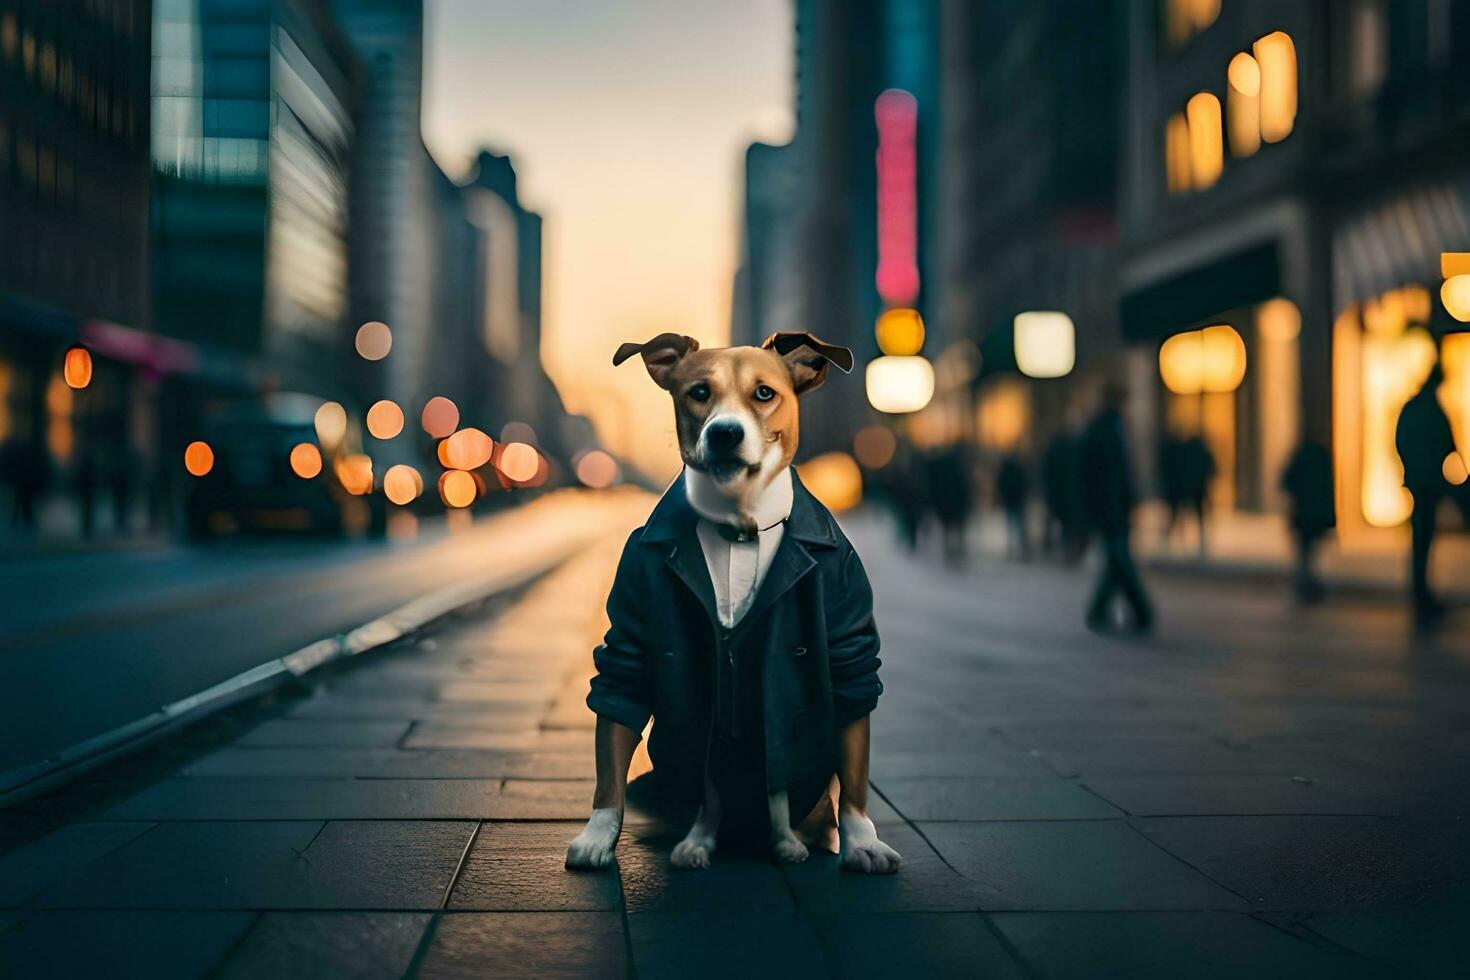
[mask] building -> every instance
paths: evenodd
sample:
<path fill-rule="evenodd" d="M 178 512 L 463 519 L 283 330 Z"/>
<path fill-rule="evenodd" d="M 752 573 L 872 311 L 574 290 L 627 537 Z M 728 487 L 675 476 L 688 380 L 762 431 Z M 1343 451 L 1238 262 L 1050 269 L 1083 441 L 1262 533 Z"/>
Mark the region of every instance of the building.
<path fill-rule="evenodd" d="M 795 148 L 790 144 L 778 146 L 756 142 L 747 147 L 744 162 L 744 190 L 741 217 L 740 257 L 732 294 L 731 346 L 758 345 L 773 332 L 803 329 L 799 308 L 799 283 L 795 236 L 797 164 Z"/>
<path fill-rule="evenodd" d="M 146 396 L 143 380 L 131 359 L 97 356 L 86 391 L 74 391 L 61 380 L 64 350 L 103 329 L 126 330 L 129 336 L 148 325 L 150 315 L 147 271 L 150 6 L 147 0 L 131 0 L 103 5 L 73 0 L 0 0 L 0 241 L 0 445 L 4 445 L 6 482 L 17 480 L 23 470 L 54 489 L 67 491 L 80 481 L 91 487 L 130 465 L 126 444 L 133 429 L 148 420 L 135 418 L 134 405 Z M 81 522 L 90 528 L 90 509 Z"/>
<path fill-rule="evenodd" d="M 1463 159 L 1470 93 L 1464 82 L 1470 51 L 1470 11 L 1448 0 L 1327 0 L 1290 4 L 1251 0 L 1130 0 L 1121 233 L 1123 246 L 1121 319 L 1124 334 L 1156 359 L 1150 386 L 1158 405 L 1156 428 L 1202 432 L 1221 465 L 1214 492 L 1217 506 L 1256 510 L 1280 507 L 1276 486 L 1283 462 L 1303 433 L 1334 447 L 1340 533 L 1347 544 L 1403 522 L 1411 508 L 1391 439 L 1398 410 L 1419 385 L 1439 350 L 1451 379 L 1446 391 L 1463 450 L 1470 427 L 1466 346 L 1437 301 L 1440 251 L 1470 249 L 1470 171 Z"/>

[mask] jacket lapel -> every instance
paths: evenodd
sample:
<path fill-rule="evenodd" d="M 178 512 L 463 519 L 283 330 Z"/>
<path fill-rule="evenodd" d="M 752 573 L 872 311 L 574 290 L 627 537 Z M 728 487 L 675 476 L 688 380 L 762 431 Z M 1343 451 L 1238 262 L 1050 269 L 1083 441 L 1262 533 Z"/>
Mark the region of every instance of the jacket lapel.
<path fill-rule="evenodd" d="M 666 553 L 665 560 L 677 577 L 681 579 L 699 601 L 712 625 L 718 626 L 719 621 L 715 597 L 703 551 L 692 523 L 674 542 L 673 548 Z"/>
<path fill-rule="evenodd" d="M 682 470 L 654 508 L 641 536 L 642 543 L 663 550 L 665 562 L 674 574 L 687 586 L 703 608 L 711 624 L 718 626 L 718 616 L 713 588 L 696 531 L 697 515 L 688 503 L 684 486 L 684 477 Z"/>

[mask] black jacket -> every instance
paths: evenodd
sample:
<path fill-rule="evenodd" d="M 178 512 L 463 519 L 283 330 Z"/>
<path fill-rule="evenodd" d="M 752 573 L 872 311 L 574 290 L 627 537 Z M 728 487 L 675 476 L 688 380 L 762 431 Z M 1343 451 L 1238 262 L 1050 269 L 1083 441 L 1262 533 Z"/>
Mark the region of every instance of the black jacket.
<path fill-rule="evenodd" d="M 1137 501 L 1123 418 L 1116 409 L 1105 409 L 1094 418 L 1083 434 L 1079 475 L 1085 487 L 1085 508 L 1091 527 L 1103 533 L 1115 533 L 1128 530 L 1132 511 Z"/>
<path fill-rule="evenodd" d="M 609 631 L 594 655 L 597 671 L 586 703 L 595 713 L 639 732 L 654 718 L 649 750 L 659 782 L 685 803 L 699 801 L 710 736 L 717 724 L 725 734 L 748 739 L 755 724 L 763 728 L 767 787 L 791 792 L 791 813 L 803 813 L 813 805 L 836 769 L 836 732 L 872 711 L 882 691 L 871 589 L 859 558 L 830 515 L 793 474 L 794 500 L 784 536 L 751 608 L 732 631 L 720 626 L 704 556 L 696 532 L 697 516 L 687 501 L 682 474 L 666 492 L 645 524 L 627 541 L 608 601 Z M 760 691 L 742 690 L 738 677 L 761 677 Z M 761 705 L 754 718 L 741 705 Z"/>

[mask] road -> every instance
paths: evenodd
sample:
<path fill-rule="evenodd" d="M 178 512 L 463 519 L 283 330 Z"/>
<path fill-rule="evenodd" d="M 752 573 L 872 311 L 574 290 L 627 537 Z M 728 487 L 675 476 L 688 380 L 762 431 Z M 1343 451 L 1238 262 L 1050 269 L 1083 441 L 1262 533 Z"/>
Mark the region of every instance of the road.
<path fill-rule="evenodd" d="M 0 564 L 0 716 L 5 717 L 5 738 L 0 740 L 0 774 L 43 759 L 64 748 L 130 722 L 260 664 L 378 617 L 424 594 L 502 569 L 509 571 L 554 561 L 602 530 L 607 508 L 583 495 L 571 495 L 487 518 L 452 534 L 441 524 L 409 542 L 229 542 L 146 551 L 56 555 Z"/>
<path fill-rule="evenodd" d="M 156 766 L 106 767 L 91 775 L 87 811 L 67 815 L 65 799 L 0 816 L 0 831 L 45 822 L 52 832 L 0 858 L 0 960 L 22 975 L 45 968 L 61 974 L 269 976 L 873 976 L 1038 977 L 1443 976 L 1464 964 L 1463 923 L 1470 910 L 1470 644 L 1458 618 L 1437 638 L 1414 638 L 1400 608 L 1357 598 L 1302 612 L 1272 589 L 1199 576 L 1152 576 L 1161 622 L 1152 638 L 1098 637 L 1081 627 L 1087 570 L 982 560 L 961 571 L 895 551 L 884 529 L 860 517 L 848 523 L 876 590 L 887 690 L 874 717 L 873 816 L 906 863 L 892 878 L 845 875 L 824 855 L 793 869 L 722 852 L 707 873 L 674 872 L 666 856 L 684 828 L 631 809 L 615 872 L 573 875 L 560 862 L 592 795 L 591 718 L 581 703 L 620 537 L 613 533 L 540 581 L 505 611 L 457 620 L 411 647 L 324 669 L 309 695 L 232 711 L 231 742 L 181 735 Z"/>

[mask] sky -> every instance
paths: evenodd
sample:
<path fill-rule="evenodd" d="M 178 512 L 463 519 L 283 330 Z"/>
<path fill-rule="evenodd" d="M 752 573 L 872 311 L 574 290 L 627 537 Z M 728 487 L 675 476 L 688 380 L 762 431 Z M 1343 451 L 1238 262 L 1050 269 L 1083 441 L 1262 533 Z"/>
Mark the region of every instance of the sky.
<path fill-rule="evenodd" d="M 571 412 L 590 415 L 607 446 L 654 476 L 670 476 L 678 465 L 671 406 L 635 360 L 614 369 L 610 357 L 621 341 L 642 341 L 667 330 L 688 334 L 707 346 L 727 343 L 731 285 L 737 261 L 744 148 L 753 140 L 784 142 L 792 133 L 794 39 L 789 0 L 427 0 L 423 138 L 450 176 L 461 178 L 481 145 L 513 156 L 522 202 L 545 216 L 543 360 Z"/>

